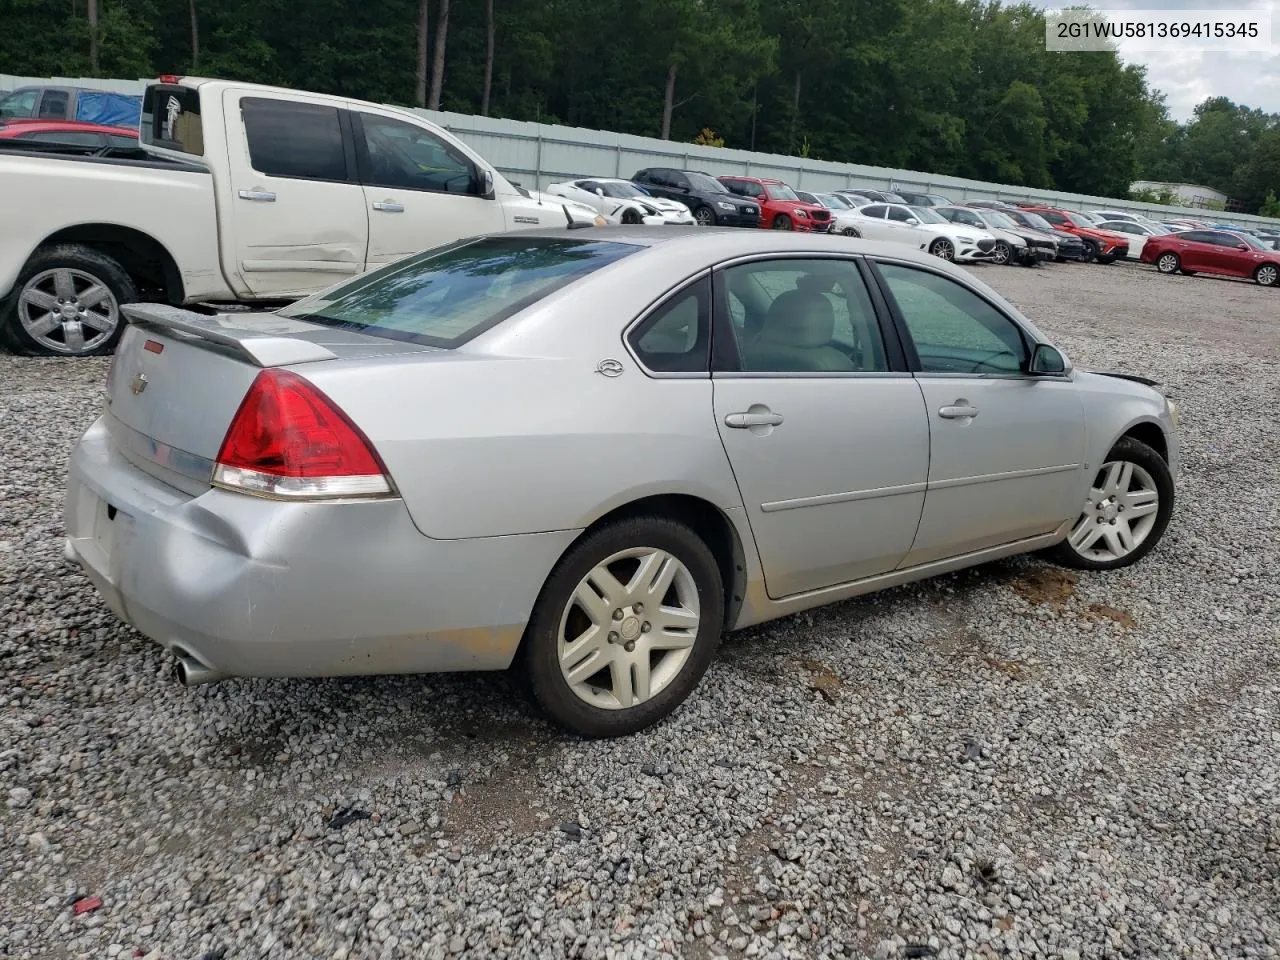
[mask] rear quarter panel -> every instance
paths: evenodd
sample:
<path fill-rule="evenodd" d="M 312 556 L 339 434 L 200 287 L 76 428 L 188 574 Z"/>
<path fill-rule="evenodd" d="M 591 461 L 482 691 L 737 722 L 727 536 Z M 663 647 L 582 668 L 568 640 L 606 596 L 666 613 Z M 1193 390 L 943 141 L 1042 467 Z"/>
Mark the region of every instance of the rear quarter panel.
<path fill-rule="evenodd" d="M 646 375 L 623 345 L 622 331 L 627 321 L 664 293 L 620 271 L 610 282 L 603 276 L 620 265 L 592 277 L 593 292 L 567 298 L 564 291 L 460 350 L 369 362 L 329 362 L 298 367 L 346 410 L 367 434 L 383 458 L 419 530 L 432 538 L 455 539 L 583 528 L 612 509 L 649 495 L 681 493 L 699 497 L 727 510 L 742 504 L 715 426 L 710 378 L 656 378 Z M 595 370 L 606 357 L 621 362 L 623 374 L 608 378 Z M 657 276 L 675 276 L 650 260 Z"/>
<path fill-rule="evenodd" d="M 229 295 L 219 266 L 217 226 L 211 176 L 199 170 L 169 170 L 138 164 L 69 158 L 0 156 L 0 181 L 4 186 L 4 227 L 0 231 L 0 293 L 9 293 L 29 256 L 52 235 L 67 228 L 90 224 L 106 224 L 133 228 L 155 239 L 169 252 L 179 267 L 188 301 Z"/>

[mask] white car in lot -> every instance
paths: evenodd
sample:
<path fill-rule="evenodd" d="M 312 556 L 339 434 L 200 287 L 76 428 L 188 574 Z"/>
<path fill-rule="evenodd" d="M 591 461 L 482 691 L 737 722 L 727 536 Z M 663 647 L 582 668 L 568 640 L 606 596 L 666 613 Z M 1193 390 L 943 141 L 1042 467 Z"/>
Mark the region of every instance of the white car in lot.
<path fill-rule="evenodd" d="M 804 191 L 796 191 L 796 195 L 803 201 L 824 207 L 831 212 L 831 228 L 828 232 L 851 236 L 860 235 L 857 216 L 854 205 L 849 199 L 836 193 L 816 193 Z"/>
<path fill-rule="evenodd" d="M 657 225 L 697 225 L 696 221 L 689 207 L 676 201 L 654 196 L 630 181 L 616 178 L 585 178 L 549 184 L 545 192 L 586 205 L 614 224 Z"/>
<path fill-rule="evenodd" d="M 1129 241 L 1126 259 L 1139 260 L 1147 238 L 1164 235 L 1175 232 L 1167 228 L 1154 223 L 1145 223 L 1132 220 L 1115 219 L 1103 221 L 1096 226 L 1101 229 L 1125 235 Z"/>
<path fill-rule="evenodd" d="M 928 252 L 943 259 L 958 262 L 991 260 L 996 247 L 996 238 L 989 232 L 969 226 L 950 222 L 929 208 L 895 204 L 877 203 L 858 208 L 857 212 L 865 221 L 859 226 L 863 235 L 869 237 L 887 237 L 893 239 L 911 238 L 908 243 L 921 233 L 926 234 L 924 247 Z"/>

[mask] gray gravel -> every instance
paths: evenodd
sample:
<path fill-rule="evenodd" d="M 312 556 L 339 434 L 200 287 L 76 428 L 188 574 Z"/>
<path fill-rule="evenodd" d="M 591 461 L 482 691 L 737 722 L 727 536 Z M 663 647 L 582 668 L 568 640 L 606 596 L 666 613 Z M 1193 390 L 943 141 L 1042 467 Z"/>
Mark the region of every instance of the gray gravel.
<path fill-rule="evenodd" d="M 28 958 L 683 957 L 1280 957 L 1280 462 L 1274 412 L 1280 408 L 1280 295 L 1238 282 L 1162 277 L 1141 266 L 977 269 L 1059 339 L 1077 363 L 1146 372 L 1167 382 L 1182 402 L 1186 464 L 1179 511 L 1161 549 L 1129 572 L 1074 577 L 1030 559 L 1010 561 L 788 619 L 731 637 L 699 690 L 674 720 L 629 740 L 582 744 L 549 729 L 502 676 L 234 682 L 188 691 L 173 685 L 160 652 L 116 621 L 60 555 L 60 501 L 67 451 L 94 416 L 105 363 L 0 359 L 0 957 Z M 101 908 L 76 915 L 74 902 L 100 896 Z"/>

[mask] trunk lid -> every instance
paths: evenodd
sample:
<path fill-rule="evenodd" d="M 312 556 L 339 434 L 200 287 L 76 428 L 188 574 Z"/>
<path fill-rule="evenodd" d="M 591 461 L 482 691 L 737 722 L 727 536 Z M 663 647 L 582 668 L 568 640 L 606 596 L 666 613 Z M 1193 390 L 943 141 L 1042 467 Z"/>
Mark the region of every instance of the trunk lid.
<path fill-rule="evenodd" d="M 130 323 L 118 345 L 109 378 L 105 416 L 108 430 L 118 451 L 139 469 L 193 496 L 210 488 L 215 460 L 235 414 L 258 373 L 266 367 L 303 365 L 400 353 L 434 351 L 431 347 L 387 340 L 266 313 L 204 315 L 164 304 L 128 304 L 122 309 Z"/>

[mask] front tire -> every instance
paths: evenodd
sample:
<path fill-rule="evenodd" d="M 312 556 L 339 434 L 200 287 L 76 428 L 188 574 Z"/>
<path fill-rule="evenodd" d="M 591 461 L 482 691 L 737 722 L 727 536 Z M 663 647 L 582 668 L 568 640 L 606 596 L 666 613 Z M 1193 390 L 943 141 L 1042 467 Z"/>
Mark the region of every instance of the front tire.
<path fill-rule="evenodd" d="M 1274 264 L 1262 264 L 1254 271 L 1254 279 L 1260 286 L 1275 287 L 1280 280 L 1280 271 Z"/>
<path fill-rule="evenodd" d="M 929 250 L 931 254 L 939 257 L 945 260 L 954 261 L 955 257 L 955 248 L 953 243 L 949 240 L 945 238 L 938 238 L 930 245 Z"/>
<path fill-rule="evenodd" d="M 1099 249 L 1097 244 L 1091 241 L 1086 240 L 1084 243 L 1084 253 L 1082 259 L 1082 263 L 1093 263 L 1098 259 Z"/>
<path fill-rule="evenodd" d="M 1007 265 L 1013 257 L 1012 247 L 1006 241 L 998 241 L 996 244 L 992 254 L 992 261 L 999 265 Z"/>
<path fill-rule="evenodd" d="M 120 306 L 139 300 L 138 288 L 123 267 L 115 260 L 91 248 L 77 244 L 58 244 L 36 250 L 20 273 L 15 284 L 16 293 L 6 315 L 0 318 L 0 333 L 13 351 L 27 355 L 86 357 L 111 353 L 122 334 L 125 325 Z"/>
<path fill-rule="evenodd" d="M 1157 270 L 1163 274 L 1170 275 L 1178 272 L 1181 266 L 1180 259 L 1177 254 L 1171 253 L 1166 253 L 1159 256 L 1156 262 Z"/>
<path fill-rule="evenodd" d="M 1066 540 L 1047 551 L 1048 557 L 1061 565 L 1077 569 L 1100 571 L 1126 567 L 1140 560 L 1156 546 L 1166 529 L 1174 509 L 1175 491 L 1173 477 L 1166 462 L 1154 449 L 1130 437 L 1123 437 L 1114 445 L 1096 475 L 1081 513 Z"/>
<path fill-rule="evenodd" d="M 793 225 L 789 216 L 785 215 L 777 215 L 772 222 L 772 229 L 779 230 L 789 231 L 793 229 Z"/>
<path fill-rule="evenodd" d="M 526 632 L 524 653 L 532 694 L 543 710 L 560 725 L 585 737 L 602 738 L 633 734 L 668 716 L 690 695 L 715 654 L 723 624 L 724 598 L 719 566 L 707 545 L 687 526 L 661 517 L 649 516 L 612 523 L 584 537 L 561 558 L 542 589 Z"/>
<path fill-rule="evenodd" d="M 694 216 L 696 221 L 699 226 L 714 226 L 716 222 L 715 214 L 709 206 L 701 205 L 694 210 Z"/>

